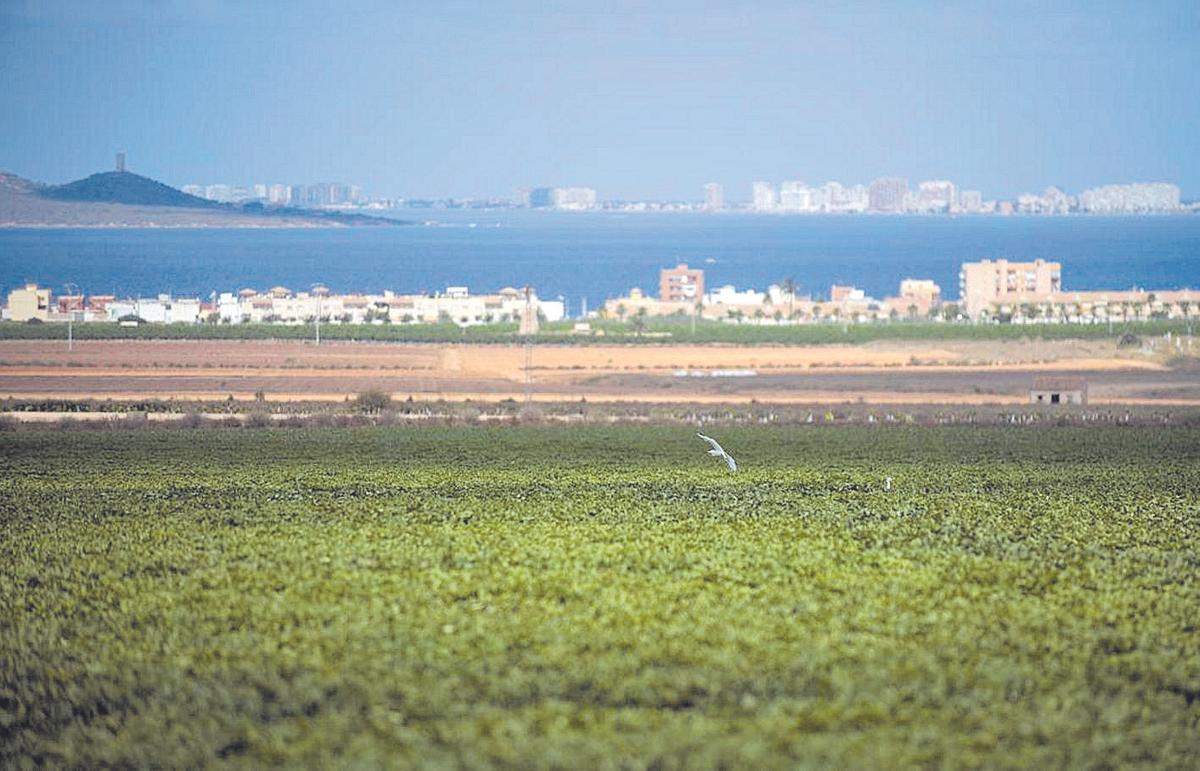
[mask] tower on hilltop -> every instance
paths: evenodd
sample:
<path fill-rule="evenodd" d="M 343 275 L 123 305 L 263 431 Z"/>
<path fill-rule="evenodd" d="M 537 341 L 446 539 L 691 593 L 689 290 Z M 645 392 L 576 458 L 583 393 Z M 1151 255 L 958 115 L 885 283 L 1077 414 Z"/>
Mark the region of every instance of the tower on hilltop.
<path fill-rule="evenodd" d="M 116 152 L 116 172 L 121 173 L 126 172 L 126 154 L 124 151 Z"/>

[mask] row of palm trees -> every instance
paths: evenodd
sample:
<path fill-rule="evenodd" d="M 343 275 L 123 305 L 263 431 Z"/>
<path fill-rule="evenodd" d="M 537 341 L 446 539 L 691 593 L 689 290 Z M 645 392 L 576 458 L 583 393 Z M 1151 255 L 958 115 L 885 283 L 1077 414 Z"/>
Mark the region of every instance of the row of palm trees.
<path fill-rule="evenodd" d="M 1133 321 L 1172 318 L 1171 307 L 1160 304 L 1154 294 L 1149 294 L 1145 302 L 1137 301 L 1121 302 L 1110 304 L 1087 304 L 1079 302 L 1059 303 L 1021 303 L 1007 310 L 985 311 L 984 315 L 987 319 L 1004 317 L 1032 321 L 1040 320 L 1061 322 L 1080 321 L 1104 321 L 1108 320 Z M 1200 308 L 1191 302 L 1182 300 L 1174 304 L 1178 317 L 1191 318 L 1193 311 Z"/>
<path fill-rule="evenodd" d="M 869 306 L 866 311 L 855 314 L 846 314 L 841 307 L 835 305 L 827 307 L 823 313 L 819 306 L 815 311 L 793 310 L 787 313 L 777 307 L 772 313 L 760 306 L 751 315 L 739 308 L 727 309 L 727 318 L 740 323 L 751 319 L 760 324 L 770 319 L 778 324 L 783 321 L 804 322 L 886 321 L 911 320 L 936 317 L 948 320 L 958 319 L 959 308 L 957 304 L 947 303 L 923 317 L 917 305 L 910 305 L 903 314 L 899 310 L 876 305 Z M 615 309 L 618 320 L 630 323 L 638 334 L 645 330 L 649 314 L 645 307 L 640 307 L 631 315 L 623 304 Z M 697 304 L 692 315 L 693 320 L 700 315 L 703 306 Z M 687 317 L 681 312 L 676 312 L 675 317 Z"/>
<path fill-rule="evenodd" d="M 1061 303 L 1023 303 L 1009 310 L 984 312 L 983 321 L 994 319 L 1061 322 L 1092 322 L 1164 319 L 1172 317 L 1169 307 L 1164 307 L 1153 292 L 1144 301 L 1121 302 L 1110 305 L 1077 302 Z M 769 295 L 763 299 L 763 307 L 756 309 L 750 317 L 760 323 L 771 317 L 774 321 L 823 321 L 840 322 L 863 320 L 875 321 L 908 319 L 915 320 L 922 317 L 919 306 L 911 304 L 902 312 L 893 307 L 886 309 L 873 303 L 852 318 L 845 318 L 843 309 L 836 305 L 825 307 L 814 305 L 811 310 L 796 310 L 796 296 L 799 285 L 792 277 L 786 277 L 779 285 L 786 304 L 786 311 L 777 307 Z M 960 307 L 957 303 L 943 303 L 928 311 L 928 318 L 939 318 L 945 321 L 965 320 Z M 629 318 L 639 336 L 646 328 L 648 311 L 642 306 Z M 1174 304 L 1178 316 L 1191 319 L 1193 311 L 1200 311 L 1200 306 L 1184 300 Z M 734 308 L 727 311 L 728 317 L 740 322 L 747 318 L 745 310 Z M 629 314 L 624 305 L 617 305 L 617 317 L 623 322 Z M 703 307 L 698 301 L 693 308 L 692 321 L 702 313 Z"/>

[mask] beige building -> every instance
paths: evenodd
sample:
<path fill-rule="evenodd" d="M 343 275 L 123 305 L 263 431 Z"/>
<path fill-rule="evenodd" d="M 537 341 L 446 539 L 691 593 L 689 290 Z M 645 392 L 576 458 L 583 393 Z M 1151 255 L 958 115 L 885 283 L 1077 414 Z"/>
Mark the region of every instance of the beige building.
<path fill-rule="evenodd" d="M 663 316 L 675 314 L 691 315 L 694 311 L 699 298 L 694 301 L 680 302 L 668 302 L 647 295 L 639 288 L 631 288 L 627 296 L 608 299 L 603 306 L 603 315 L 609 318 L 614 318 L 622 320 L 634 317 L 644 311 L 643 315 L 656 316 Z"/>
<path fill-rule="evenodd" d="M 700 269 L 690 269 L 686 263 L 682 263 L 671 269 L 660 270 L 660 284 L 659 299 L 665 302 L 687 302 L 696 303 L 700 301 L 704 294 L 704 271 Z"/>
<path fill-rule="evenodd" d="M 1061 291 L 1061 263 L 1039 260 L 1032 262 L 1011 262 L 1001 259 L 996 261 L 988 260 L 972 263 L 963 263 L 960 274 L 960 301 L 967 315 L 973 319 L 977 319 L 986 312 L 991 314 L 993 306 L 1052 301 L 1057 293 Z"/>
<path fill-rule="evenodd" d="M 49 319 L 52 308 L 52 291 L 48 288 L 40 288 L 34 283 L 29 283 L 22 289 L 16 289 L 9 292 L 7 305 L 8 311 L 8 318 L 13 321 L 24 322 L 33 319 L 44 321 Z"/>
<path fill-rule="evenodd" d="M 1027 299 L 1009 304 L 997 304 L 993 309 L 995 313 L 1025 320 L 1092 323 L 1111 321 L 1137 321 L 1151 319 L 1174 319 L 1193 318 L 1200 314 L 1200 292 L 1188 289 L 1178 290 L 1104 290 L 1059 292 L 1045 300 Z"/>
<path fill-rule="evenodd" d="M 903 306 L 901 310 L 904 314 L 909 315 L 910 310 L 915 307 L 917 316 L 928 316 L 932 310 L 941 305 L 941 293 L 940 286 L 932 280 L 907 278 L 901 281 L 898 301 L 896 305 Z"/>
<path fill-rule="evenodd" d="M 835 285 L 831 285 L 830 296 L 830 302 L 835 303 L 842 303 L 863 300 L 866 296 L 864 291 L 851 285 Z"/>
<path fill-rule="evenodd" d="M 967 316 L 976 320 L 986 316 L 1025 321 L 1095 323 L 1111 321 L 1190 318 L 1200 314 L 1200 293 L 1190 289 L 1170 290 L 1111 290 L 1063 291 L 1060 263 L 1041 261 L 1018 263 L 985 260 L 977 263 L 963 263 L 960 275 L 960 301 Z"/>

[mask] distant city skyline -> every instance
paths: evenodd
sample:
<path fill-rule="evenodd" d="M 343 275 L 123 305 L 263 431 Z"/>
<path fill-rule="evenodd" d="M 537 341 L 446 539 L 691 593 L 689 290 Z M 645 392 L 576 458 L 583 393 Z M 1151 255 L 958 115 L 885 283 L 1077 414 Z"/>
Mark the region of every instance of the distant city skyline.
<path fill-rule="evenodd" d="M 0 6 L 0 79 L 7 109 L 0 111 L 0 169 L 47 182 L 64 182 L 111 166 L 114 148 L 129 151 L 129 169 L 175 185 L 222 180 L 352 180 L 372 197 L 508 197 L 521 185 L 588 185 L 607 199 L 692 200 L 707 182 L 720 182 L 727 202 L 741 198 L 755 180 L 871 180 L 883 174 L 913 180 L 949 180 L 998 200 L 1055 187 L 1076 192 L 1112 183 L 1166 180 L 1179 185 L 1186 200 L 1200 199 L 1200 99 L 1200 6 L 1193 2 L 948 4 L 929 2 L 819 5 L 664 2 L 652 6 L 454 2 L 421 7 L 368 1 L 346 9 L 318 2 L 239 4 L 220 1 L 153 4 L 122 0 L 97 5 L 76 0 L 11 0 Z"/>
<path fill-rule="evenodd" d="M 909 180 L 897 177 L 879 177 L 866 184 L 844 185 L 836 180 L 812 187 L 797 179 L 775 183 L 760 180 L 752 184 L 749 200 L 726 200 L 724 186 L 716 181 L 704 184 L 700 198 L 678 200 L 690 210 L 710 212 L 737 210 L 783 214 L 844 213 L 931 214 L 1054 214 L 1083 213 L 1127 214 L 1196 211 L 1181 200 L 1180 187 L 1168 182 L 1106 184 L 1073 194 L 1050 185 L 1039 193 L 1025 192 L 1012 199 L 990 199 L 980 191 L 961 188 L 951 180 L 923 180 L 910 187 Z M 366 196 L 359 185 L 329 182 L 298 185 L 258 183 L 243 185 L 219 183 L 183 185 L 182 192 L 222 203 L 258 202 L 265 205 L 324 207 L 368 206 L 375 207 L 399 205 L 406 200 Z M 519 188 L 513 196 L 482 199 L 450 197 L 446 201 L 474 201 L 531 208 L 581 211 L 610 208 L 636 209 L 644 204 L 673 203 L 647 200 L 615 200 L 602 197 L 593 187 Z M 122 168 L 125 154 L 118 154 L 118 171 Z"/>

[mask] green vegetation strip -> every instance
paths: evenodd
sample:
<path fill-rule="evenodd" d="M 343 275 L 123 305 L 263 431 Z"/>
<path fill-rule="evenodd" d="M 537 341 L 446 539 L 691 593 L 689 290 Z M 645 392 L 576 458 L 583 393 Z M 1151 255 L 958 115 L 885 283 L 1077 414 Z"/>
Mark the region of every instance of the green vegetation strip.
<path fill-rule="evenodd" d="M 665 343 L 792 344 L 851 344 L 891 340 L 950 340 L 979 341 L 1036 339 L 1053 340 L 1082 339 L 1119 339 L 1124 335 L 1188 335 L 1200 330 L 1200 320 L 1148 320 L 1108 324 L 984 324 L 907 321 L 851 324 L 814 323 L 785 326 L 700 322 L 693 328 L 688 318 L 668 318 L 631 321 L 590 321 L 593 334 L 575 334 L 572 322 L 546 323 L 534 338 L 538 342 L 580 345 L 614 343 L 660 344 Z M 76 340 L 308 340 L 315 336 L 314 325 L 252 324 L 142 324 L 134 327 L 104 322 L 74 324 L 73 333 Z M 431 342 L 515 343 L 521 340 L 515 323 L 500 323 L 463 327 L 452 324 L 321 324 L 321 339 L 404 342 Z M 67 324 L 0 322 L 0 340 L 67 340 Z"/>
<path fill-rule="evenodd" d="M 1197 767 L 1200 758 L 1200 430 L 1183 428 L 730 428 L 717 435 L 745 470 L 729 475 L 688 428 L 607 427 L 0 433 L 0 765 L 192 767 L 227 760 L 253 766 L 766 767 L 826 766 Z"/>

